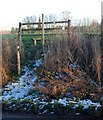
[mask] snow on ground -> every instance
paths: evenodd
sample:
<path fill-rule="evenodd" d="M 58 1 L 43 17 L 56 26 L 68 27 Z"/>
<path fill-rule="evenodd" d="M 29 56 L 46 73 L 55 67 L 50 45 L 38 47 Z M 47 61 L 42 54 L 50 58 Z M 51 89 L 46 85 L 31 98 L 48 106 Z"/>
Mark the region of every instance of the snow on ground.
<path fill-rule="evenodd" d="M 29 110 L 28 108 L 29 111 L 32 109 L 30 109 L 33 104 L 36 105 L 37 105 L 39 101 L 39 105 L 40 103 L 39 108 L 40 110 L 44 109 L 44 106 L 50 104 L 52 105 L 52 109 L 54 109 L 53 103 L 54 104 L 58 103 L 63 105 L 64 107 L 66 106 L 70 106 L 68 105 L 73 104 L 73 107 L 72 108 L 74 109 L 80 105 L 84 106 L 83 107 L 83 109 L 88 109 L 90 105 L 91 106 L 95 106 L 95 110 L 97 110 L 97 108 L 101 106 L 99 102 L 95 103 L 88 99 L 86 100 L 82 100 L 76 101 L 76 98 L 73 98 L 73 99 L 65 97 L 61 99 L 61 97 L 59 100 L 53 99 L 52 98 L 51 102 L 46 102 L 45 103 L 46 99 L 45 95 L 42 95 L 42 100 L 40 100 L 40 96 L 34 93 L 35 94 L 29 95 L 28 96 L 28 92 L 36 87 L 33 86 L 33 82 L 35 82 L 37 78 L 34 72 L 35 69 L 40 65 L 42 60 L 40 59 L 38 60 L 36 60 L 36 64 L 34 65 L 35 67 L 33 71 L 31 71 L 25 66 L 23 70 L 25 71 L 25 74 L 21 76 L 17 82 L 9 83 L 7 84 L 3 90 L 3 94 L 2 97 L 3 101 L 9 103 L 9 104 L 13 101 L 11 100 L 16 100 L 20 102 L 22 102 L 24 100 L 28 99 L 32 101 L 34 103 L 32 104 L 28 103 L 25 105 L 29 106 Z M 19 108 L 21 106 L 23 106 L 23 105 L 22 103 L 19 107 L 19 105 L 16 106 L 16 104 L 13 104 L 8 107 L 10 108 L 14 108 L 15 111 L 16 107 Z M 49 112 L 48 111 L 47 109 L 42 112 L 43 113 Z M 53 110 L 51 113 L 50 111 L 50 114 L 54 114 Z M 25 106 L 24 109 L 24 110 L 28 110 L 27 109 Z M 8 108 L 4 108 L 7 109 L 8 111 Z M 75 114 L 77 115 L 80 113 Z M 72 67 L 74 66 L 72 65 L 71 65 Z M 1 96 L 0 99 L 1 101 Z M 77 67 L 76 65 L 75 67 Z"/>
<path fill-rule="evenodd" d="M 2 97 L 4 101 L 7 101 L 11 98 L 13 98 L 13 100 L 18 100 L 20 98 L 24 98 L 24 95 L 25 97 L 32 88 L 33 90 L 33 84 L 32 86 L 33 82 L 35 82 L 37 78 L 35 74 L 32 73 L 35 71 L 31 71 L 25 66 L 23 70 L 24 72 L 25 70 L 25 74 L 20 77 L 22 78 L 19 78 L 18 82 L 10 84 L 10 83 L 7 84 L 4 89 L 3 96 Z M 41 63 L 41 59 L 37 60 L 36 61 L 35 67 L 38 67 Z M 33 74 L 33 76 L 30 75 Z M 10 91 L 7 91 L 8 90 Z"/>

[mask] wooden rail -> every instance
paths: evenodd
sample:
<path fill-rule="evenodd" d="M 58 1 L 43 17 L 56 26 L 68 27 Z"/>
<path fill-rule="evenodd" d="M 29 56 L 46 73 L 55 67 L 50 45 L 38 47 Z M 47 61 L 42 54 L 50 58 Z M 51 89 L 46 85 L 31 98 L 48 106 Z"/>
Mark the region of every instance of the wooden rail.
<path fill-rule="evenodd" d="M 42 34 L 22 34 L 22 37 L 27 36 L 42 36 Z M 56 35 L 58 34 L 53 33 L 51 34 L 44 34 L 44 36 Z M 60 34 L 59 33 L 59 35 L 60 35 Z"/>
<path fill-rule="evenodd" d="M 22 29 L 22 31 L 39 31 L 43 29 L 41 28 L 38 28 L 34 29 Z M 58 30 L 62 29 L 62 27 L 59 27 L 55 28 L 44 28 L 44 30 Z M 64 28 L 67 29 L 67 27 Z"/>
<path fill-rule="evenodd" d="M 44 24 L 51 24 L 64 23 L 68 23 L 68 21 L 56 21 L 54 22 L 44 22 Z M 35 22 L 31 23 L 22 23 L 22 25 L 33 25 L 36 24 L 34 25 L 42 24 L 42 22 Z"/>

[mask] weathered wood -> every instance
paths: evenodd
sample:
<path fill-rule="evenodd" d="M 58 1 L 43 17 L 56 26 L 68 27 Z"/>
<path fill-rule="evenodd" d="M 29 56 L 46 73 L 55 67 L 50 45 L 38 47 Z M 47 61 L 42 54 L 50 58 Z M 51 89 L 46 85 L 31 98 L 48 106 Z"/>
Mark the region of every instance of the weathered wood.
<path fill-rule="evenodd" d="M 34 38 L 32 39 L 34 44 L 35 45 L 36 45 L 36 41 L 41 41 L 43 39 L 41 38 Z"/>
<path fill-rule="evenodd" d="M 44 14 L 42 14 L 42 43 L 44 47 Z"/>
<path fill-rule="evenodd" d="M 22 29 L 22 31 L 39 31 L 43 29 L 41 28 L 38 28 L 34 29 Z M 58 27 L 56 28 L 44 28 L 44 30 L 57 30 L 61 29 L 62 31 L 62 27 Z M 64 28 L 67 29 L 67 27 Z"/>
<path fill-rule="evenodd" d="M 34 45 L 36 45 L 36 39 L 34 37 L 33 40 Z"/>
<path fill-rule="evenodd" d="M 42 22 L 35 22 L 31 23 L 22 23 L 22 25 L 33 25 L 36 24 L 34 25 L 42 24 Z M 68 21 L 55 21 L 56 25 L 58 23 L 68 23 Z M 44 22 L 44 24 L 54 24 L 54 22 Z"/>
<path fill-rule="evenodd" d="M 22 39 L 21 35 L 22 33 L 21 28 L 22 24 L 23 23 L 19 22 L 19 36 L 20 48 L 21 50 Z"/>
<path fill-rule="evenodd" d="M 20 48 L 21 47 L 17 46 L 17 59 L 18 71 L 18 75 L 22 74 L 21 73 L 21 69 L 20 62 Z"/>
<path fill-rule="evenodd" d="M 68 20 L 68 30 L 67 28 L 68 33 L 68 37 L 70 37 L 70 26 L 71 22 L 72 21 Z"/>
<path fill-rule="evenodd" d="M 42 40 L 42 43 L 43 45 L 44 46 L 44 34 L 45 36 L 54 35 L 61 35 L 61 32 L 60 34 L 57 33 L 53 34 L 55 33 L 51 34 L 46 34 L 44 33 L 46 29 L 47 30 L 49 31 L 50 29 L 50 31 L 55 30 L 60 30 L 60 33 L 62 30 L 62 34 L 63 32 L 62 27 L 58 26 L 60 27 L 52 28 L 44 28 L 44 24 L 54 24 L 54 22 L 44 22 L 44 14 L 42 14 L 42 22 L 38 22 L 28 23 L 19 23 L 19 30 L 18 34 L 19 32 L 18 37 L 20 43 L 18 47 L 17 48 L 17 54 L 18 68 L 18 74 L 22 73 L 21 72 L 20 63 L 20 53 L 22 41 L 22 37 L 25 36 L 42 36 L 42 38 L 36 38 L 38 39 L 35 38 L 30 40 L 33 40 L 34 44 L 35 45 L 36 45 L 36 41 L 38 41 Z M 35 28 L 31 29 L 21 29 L 21 26 L 24 25 L 36 25 L 34 24 L 38 25 L 42 24 L 42 28 L 38 28 L 34 29 Z M 39 34 L 27 34 L 26 31 L 29 33 L 28 31 L 39 31 L 43 33 Z M 60 23 L 60 24 L 63 23 L 68 23 L 68 21 L 55 21 L 55 24 Z M 67 25 L 69 26 L 64 28 L 67 29 L 68 29 L 68 33 L 70 36 L 70 24 Z M 24 31 L 26 34 L 23 35 Z M 43 49 L 45 48 L 43 47 Z"/>
<path fill-rule="evenodd" d="M 103 44 L 103 2 L 101 2 L 101 34 L 102 46 Z"/>
<path fill-rule="evenodd" d="M 102 46 L 103 44 L 103 20 L 102 18 L 101 25 L 101 34 Z"/>
<path fill-rule="evenodd" d="M 22 29 L 22 31 L 39 31 L 43 29 L 41 28 L 38 28 L 34 29 Z"/>
<path fill-rule="evenodd" d="M 42 36 L 42 34 L 23 34 L 22 37 L 27 36 L 35 36 L 33 37 L 38 36 Z M 57 35 L 56 33 L 51 33 L 53 34 L 44 34 L 44 36 Z M 60 32 L 59 34 L 61 34 Z"/>

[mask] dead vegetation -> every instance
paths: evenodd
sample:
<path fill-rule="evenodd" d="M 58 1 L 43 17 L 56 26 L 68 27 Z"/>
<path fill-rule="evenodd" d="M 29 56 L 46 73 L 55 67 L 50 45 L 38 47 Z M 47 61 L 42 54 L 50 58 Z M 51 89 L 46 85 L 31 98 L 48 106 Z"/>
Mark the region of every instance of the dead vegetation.
<path fill-rule="evenodd" d="M 46 51 L 48 51 L 47 53 L 47 57 L 44 57 L 44 62 L 45 62 L 40 76 L 37 81 L 36 88 L 42 93 L 46 94 L 47 96 L 56 95 L 66 95 L 69 93 L 73 96 L 71 97 L 75 96 L 82 99 L 87 98 L 93 99 L 94 101 L 99 99 L 100 95 L 101 90 L 102 92 L 101 85 L 101 55 L 100 38 L 98 39 L 97 37 L 89 38 L 85 38 L 82 34 L 80 35 L 73 32 L 75 31 L 73 31 L 70 38 L 62 36 L 56 39 L 57 40 L 53 40 L 45 47 L 47 47 Z"/>
<path fill-rule="evenodd" d="M 17 65 L 16 62 L 17 64 L 16 59 L 16 52 L 17 54 L 16 47 L 16 40 L 8 40 L 6 37 L 6 39 L 2 41 L 2 85 L 5 85 L 8 81 L 9 79 L 10 81 L 10 76 L 14 73 L 16 73 L 17 69 L 16 70 Z"/>

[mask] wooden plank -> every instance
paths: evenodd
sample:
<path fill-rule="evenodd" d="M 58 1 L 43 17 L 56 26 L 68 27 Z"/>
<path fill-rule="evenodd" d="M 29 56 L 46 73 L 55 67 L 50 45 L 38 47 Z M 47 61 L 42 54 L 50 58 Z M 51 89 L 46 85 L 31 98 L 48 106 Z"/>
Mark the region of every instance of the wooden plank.
<path fill-rule="evenodd" d="M 22 33 L 22 37 L 31 36 L 35 36 L 33 37 L 38 36 L 42 36 L 42 34 L 25 34 L 23 35 Z M 44 36 L 56 35 L 58 34 L 54 33 L 52 34 L 44 34 Z"/>
<path fill-rule="evenodd" d="M 22 74 L 21 73 L 21 69 L 20 62 L 20 48 L 21 47 L 17 46 L 17 59 L 18 71 L 18 75 Z"/>
<path fill-rule="evenodd" d="M 29 37 L 30 36 L 32 37 L 35 36 L 33 37 L 38 36 L 42 36 L 42 34 L 22 34 L 22 37 L 27 37 L 25 36 Z M 61 32 L 57 32 L 59 33 L 49 33 L 51 34 L 45 33 L 44 36 L 57 35 L 61 35 Z M 62 31 L 63 34 L 67 34 L 67 32 L 63 33 Z"/>
<path fill-rule="evenodd" d="M 34 38 L 30 40 L 33 40 L 34 45 L 36 45 L 36 41 L 41 41 L 43 39 L 41 38 Z"/>
<path fill-rule="evenodd" d="M 38 31 L 43 29 L 41 28 L 38 28 L 34 29 L 22 29 L 22 31 Z M 59 28 L 44 28 L 44 30 L 58 30 L 63 28 L 61 27 L 57 27 Z M 64 28 L 67 29 L 67 27 Z"/>
<path fill-rule="evenodd" d="M 22 33 L 22 37 L 26 37 L 27 35 L 27 37 L 31 36 L 35 36 L 33 37 L 38 36 L 42 36 L 42 34 L 25 34 L 23 35 Z"/>
<path fill-rule="evenodd" d="M 54 22 L 44 22 L 44 24 L 53 24 L 56 23 L 54 24 L 61 23 L 68 23 L 68 21 L 56 21 Z M 22 25 L 33 25 L 36 24 L 34 25 L 42 24 L 42 22 L 35 22 L 31 23 L 22 23 Z"/>
<path fill-rule="evenodd" d="M 41 28 L 38 28 L 34 29 L 22 29 L 22 31 L 39 31 L 43 29 Z"/>
<path fill-rule="evenodd" d="M 42 16 L 42 41 L 43 43 L 42 43 L 44 47 L 44 15 L 43 13 Z"/>
<path fill-rule="evenodd" d="M 33 38 L 33 40 L 41 41 L 43 39 L 41 38 Z"/>

